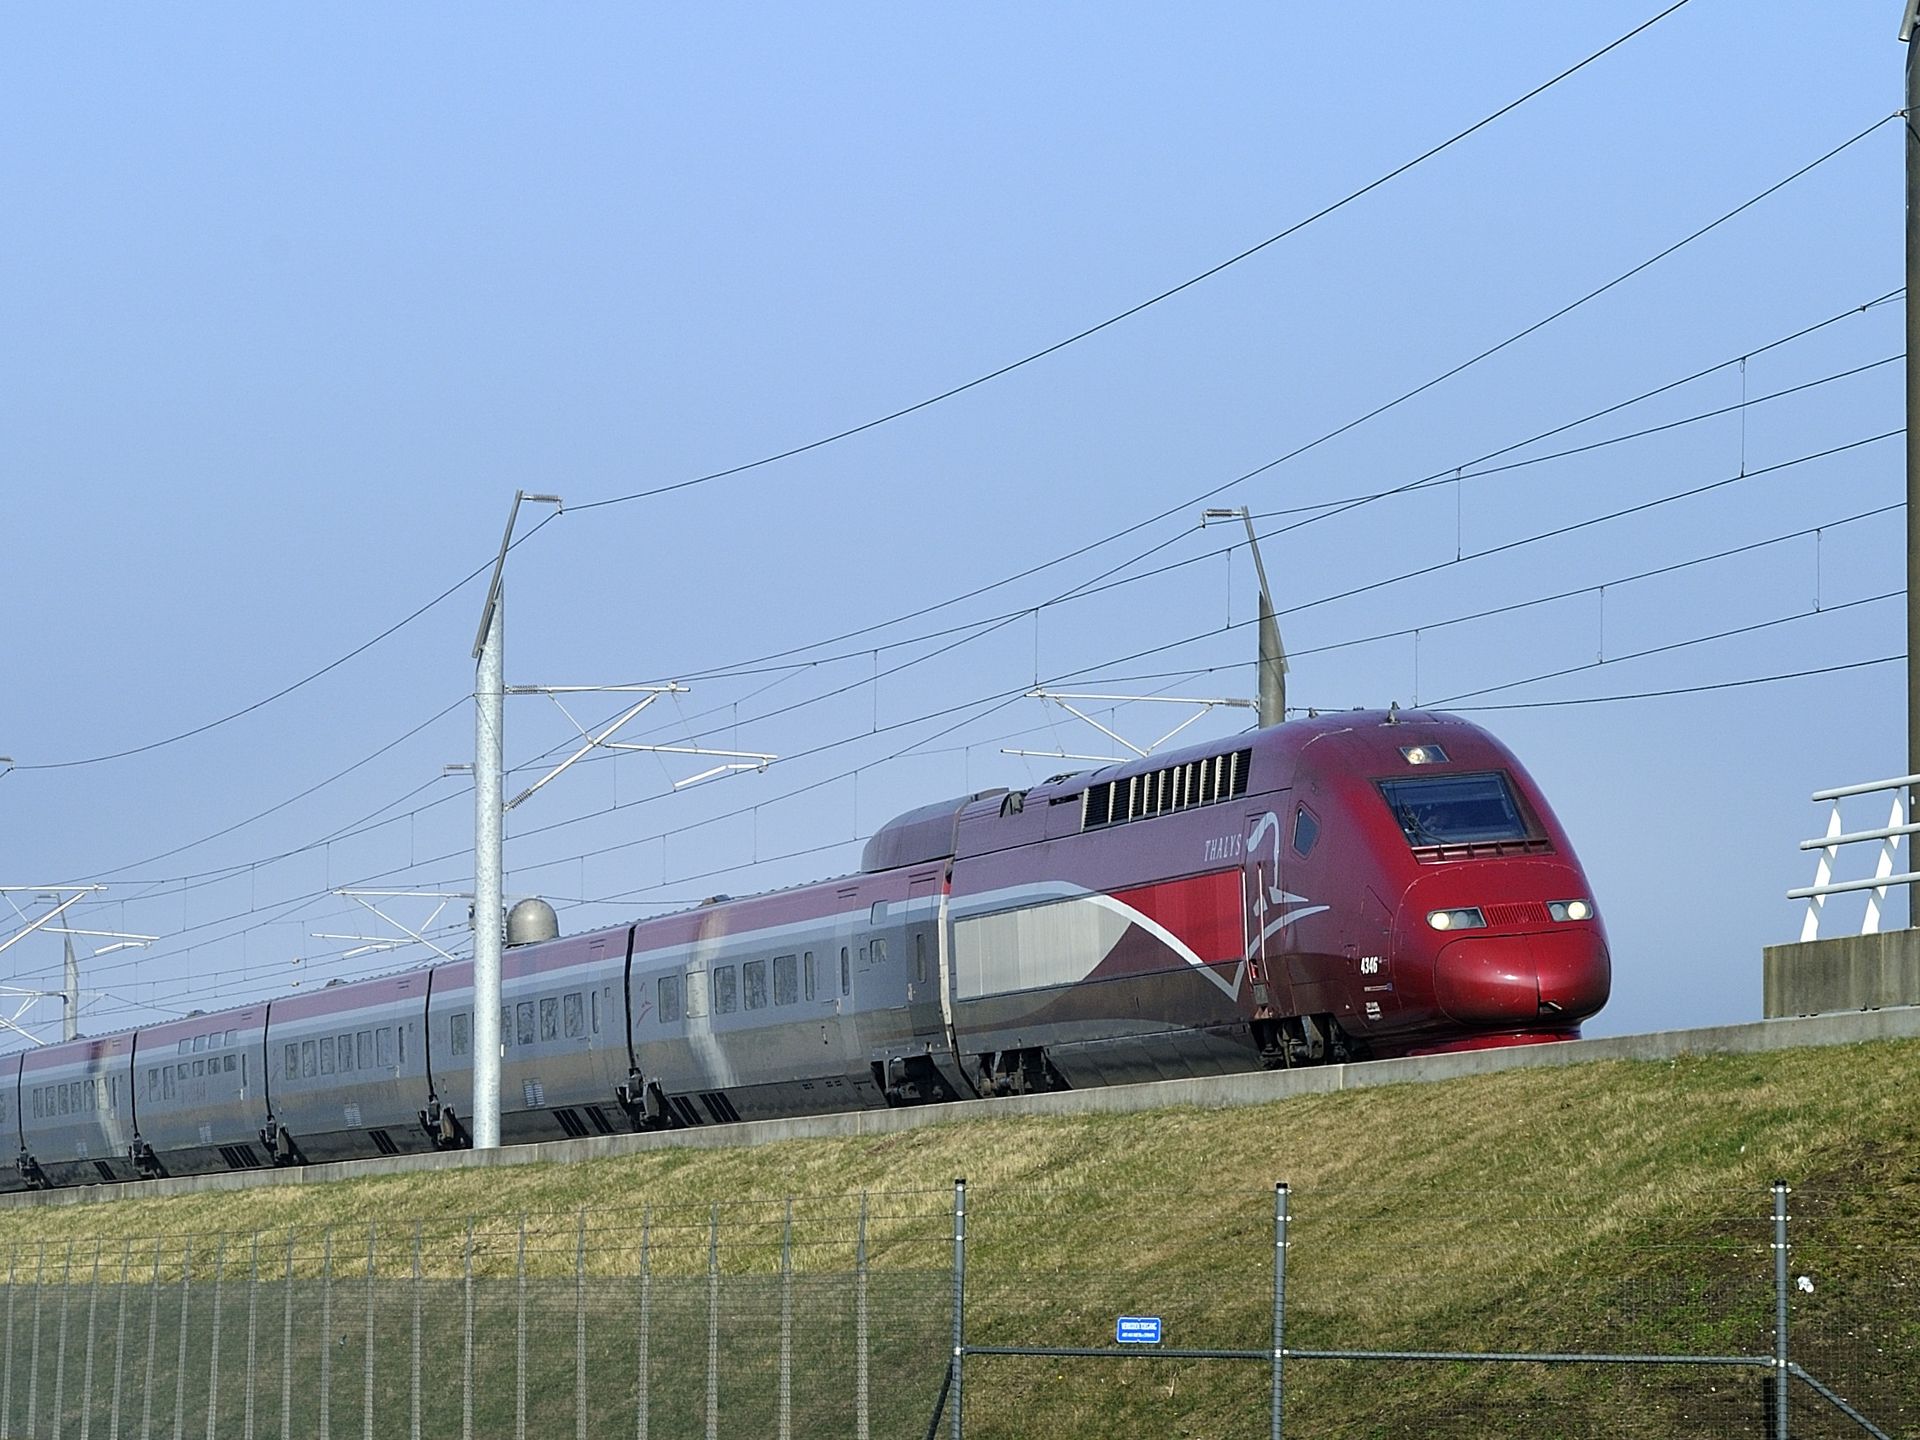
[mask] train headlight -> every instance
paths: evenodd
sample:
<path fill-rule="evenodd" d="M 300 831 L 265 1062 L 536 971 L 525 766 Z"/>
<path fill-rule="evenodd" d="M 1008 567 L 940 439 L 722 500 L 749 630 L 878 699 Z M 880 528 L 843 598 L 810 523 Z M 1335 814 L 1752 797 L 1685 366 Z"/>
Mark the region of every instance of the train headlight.
<path fill-rule="evenodd" d="M 1557 921 L 1583 921 L 1593 918 L 1593 907 L 1587 899 L 1573 899 L 1564 901 L 1550 902 L 1548 909 L 1553 919 Z"/>
<path fill-rule="evenodd" d="M 1486 922 L 1484 915 L 1480 909 L 1473 907 L 1437 910 L 1429 913 L 1427 923 L 1436 930 L 1446 931 L 1485 927 Z"/>

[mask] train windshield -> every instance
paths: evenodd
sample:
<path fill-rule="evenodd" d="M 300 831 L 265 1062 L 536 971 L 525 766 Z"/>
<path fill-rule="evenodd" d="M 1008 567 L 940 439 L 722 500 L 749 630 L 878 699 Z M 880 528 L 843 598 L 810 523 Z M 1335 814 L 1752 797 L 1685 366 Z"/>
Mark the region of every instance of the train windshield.
<path fill-rule="evenodd" d="M 1417 846 L 1524 840 L 1530 835 L 1505 774 L 1491 773 L 1380 780 L 1379 789 L 1410 844 Z"/>

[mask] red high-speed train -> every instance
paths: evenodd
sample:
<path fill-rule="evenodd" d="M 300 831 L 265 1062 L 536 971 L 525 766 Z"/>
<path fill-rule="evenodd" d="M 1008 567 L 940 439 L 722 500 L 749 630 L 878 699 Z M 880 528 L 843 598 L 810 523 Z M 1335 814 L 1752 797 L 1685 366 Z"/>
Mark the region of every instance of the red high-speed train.
<path fill-rule="evenodd" d="M 503 967 L 502 1139 L 514 1142 L 1566 1038 L 1609 997 L 1610 955 L 1585 876 L 1542 793 L 1505 747 L 1478 726 L 1443 714 L 1361 711 L 1308 719 L 1015 791 L 989 790 L 900 815 L 870 838 L 859 874 L 606 929 L 509 947 Z M 19 1054 L 0 1073 L 0 1120 L 19 1140 L 13 1188 L 108 1181 L 447 1148 L 467 1143 L 474 1031 L 471 965 L 452 963 Z"/>

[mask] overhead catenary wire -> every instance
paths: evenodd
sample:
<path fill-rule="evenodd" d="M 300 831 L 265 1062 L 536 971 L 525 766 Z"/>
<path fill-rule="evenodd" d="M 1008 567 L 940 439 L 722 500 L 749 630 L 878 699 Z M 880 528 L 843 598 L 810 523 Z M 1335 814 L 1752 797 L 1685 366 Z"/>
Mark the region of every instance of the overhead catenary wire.
<path fill-rule="evenodd" d="M 714 482 L 830 446 L 957 397 L 1079 343 L 1196 286 L 1348 206 L 1463 141 L 1608 55 L 1684 7 L 1690 0 L 1676 0 L 1650 18 L 1511 101 L 1435 145 L 1269 237 L 1148 298 L 1041 349 L 916 402 L 842 430 L 741 464 L 663 485 L 573 506 L 576 511 L 614 506 Z"/>

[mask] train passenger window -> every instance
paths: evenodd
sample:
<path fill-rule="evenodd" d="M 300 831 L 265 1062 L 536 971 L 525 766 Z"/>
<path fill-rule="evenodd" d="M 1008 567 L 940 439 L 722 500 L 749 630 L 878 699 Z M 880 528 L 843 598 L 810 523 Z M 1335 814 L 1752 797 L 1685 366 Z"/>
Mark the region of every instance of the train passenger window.
<path fill-rule="evenodd" d="M 816 993 L 816 980 L 814 952 L 808 951 L 803 953 L 802 970 L 803 998 L 807 1001 L 814 1001 Z"/>
<path fill-rule="evenodd" d="M 314 1040 L 309 1039 L 301 1042 L 301 1070 L 303 1078 L 313 1078 L 317 1073 L 317 1046 Z"/>
<path fill-rule="evenodd" d="M 174 1067 L 175 1080 L 183 1087 L 189 1076 L 189 1068 L 187 1064 L 181 1063 Z"/>
<path fill-rule="evenodd" d="M 37 1087 L 33 1092 L 33 1113 L 35 1119 L 44 1118 L 44 1093 Z"/>
<path fill-rule="evenodd" d="M 377 1064 L 383 1068 L 394 1065 L 394 1053 L 393 1034 L 390 1027 L 381 1027 L 376 1031 L 377 1045 Z"/>
<path fill-rule="evenodd" d="M 331 1035 L 321 1037 L 319 1044 L 319 1070 L 322 1075 L 329 1075 L 335 1073 L 335 1038 Z"/>
<path fill-rule="evenodd" d="M 156 1068 L 150 1068 L 147 1073 L 147 1099 L 150 1101 L 158 1099 L 160 1091 L 160 1071 Z"/>
<path fill-rule="evenodd" d="M 247 1086 L 247 1068 L 246 1055 L 244 1051 L 239 1054 L 239 1066 L 238 1070 L 242 1094 L 245 1094 Z"/>
<path fill-rule="evenodd" d="M 398 1063 L 403 1066 L 407 1064 L 407 1035 L 412 1026 L 412 1021 L 397 1027 L 397 1055 Z"/>
<path fill-rule="evenodd" d="M 797 956 L 791 954 L 773 957 L 773 997 L 775 1005 L 787 1005 L 797 1003 L 799 998 L 798 983 Z"/>
<path fill-rule="evenodd" d="M 237 1043 L 238 1035 L 238 1029 L 230 1029 L 225 1032 L 224 1043 L 230 1046 Z"/>
<path fill-rule="evenodd" d="M 887 948 L 885 939 L 877 937 L 872 941 L 872 963 L 876 966 L 883 966 L 887 960 Z"/>
<path fill-rule="evenodd" d="M 163 1092 L 163 1098 L 170 1100 L 175 1097 L 175 1088 L 173 1068 L 165 1066 L 162 1070 Z"/>
<path fill-rule="evenodd" d="M 914 935 L 915 965 L 915 978 L 917 983 L 925 983 L 928 977 L 926 950 L 926 937 L 924 932 L 917 931 Z"/>
<path fill-rule="evenodd" d="M 842 996 L 850 995 L 850 952 L 849 947 L 842 946 L 840 950 L 839 962 L 840 970 L 840 992 Z"/>
<path fill-rule="evenodd" d="M 235 1054 L 229 1053 L 223 1059 L 223 1065 L 224 1071 L 230 1073 L 235 1072 L 238 1067 L 238 1060 Z"/>
<path fill-rule="evenodd" d="M 192 1036 L 191 1049 L 193 1053 L 200 1053 L 206 1048 L 207 1038 L 205 1035 Z"/>
<path fill-rule="evenodd" d="M 578 992 L 573 992 L 563 996 L 563 1023 L 565 1035 L 569 1038 L 577 1038 L 584 1034 L 585 1026 L 583 996 Z"/>
<path fill-rule="evenodd" d="M 184 1055 L 190 1053 L 191 1045 L 190 1039 L 183 1038 L 178 1042 L 177 1053 Z"/>
<path fill-rule="evenodd" d="M 539 1036 L 542 1041 L 550 1041 L 559 1038 L 559 1001 L 553 997 L 544 997 L 539 1000 Z"/>
<path fill-rule="evenodd" d="M 298 1074 L 298 1047 L 296 1043 L 288 1043 L 285 1048 L 285 1076 L 289 1079 L 296 1078 Z"/>
<path fill-rule="evenodd" d="M 503 1049 L 512 1045 L 513 1041 L 513 1030 L 511 1006 L 502 1005 L 501 1012 L 500 1035 Z"/>
<path fill-rule="evenodd" d="M 684 972 L 685 989 L 683 995 L 685 1014 L 688 1019 L 697 1019 L 706 1015 L 707 998 L 704 969 L 690 968 Z"/>
<path fill-rule="evenodd" d="M 450 1052 L 454 1055 L 466 1055 L 470 1049 L 470 1016 L 465 1012 L 457 1012 L 450 1016 L 449 1026 L 450 1034 Z"/>
<path fill-rule="evenodd" d="M 681 1018 L 681 1000 L 679 975 L 665 975 L 658 978 L 657 986 L 657 1010 L 659 1020 L 663 1023 L 675 1022 Z"/>
<path fill-rule="evenodd" d="M 195 1059 L 192 1063 L 192 1073 L 194 1077 L 199 1078 L 204 1076 L 206 1063 L 204 1059 Z"/>
<path fill-rule="evenodd" d="M 373 1068 L 373 1035 L 371 1030 L 361 1030 L 356 1033 L 356 1069 L 367 1070 Z"/>
<path fill-rule="evenodd" d="M 66 1085 L 56 1086 L 57 1096 L 57 1110 L 59 1115 L 66 1115 L 70 1113 L 70 1099 Z"/>
<path fill-rule="evenodd" d="M 338 1070 L 342 1073 L 351 1072 L 354 1068 L 353 1035 L 349 1032 L 339 1036 L 337 1044 Z"/>
<path fill-rule="evenodd" d="M 535 1013 L 533 1001 L 517 1002 L 515 1009 L 515 1029 L 516 1043 L 522 1045 L 535 1043 Z"/>
<path fill-rule="evenodd" d="M 713 1011 L 716 1015 L 732 1013 L 738 1008 L 738 976 L 736 966 L 717 966 L 713 972 Z"/>
<path fill-rule="evenodd" d="M 1292 845 L 1296 853 L 1304 857 L 1312 851 L 1317 840 L 1320 829 L 1319 823 L 1312 813 L 1303 805 L 1297 809 L 1295 818 Z"/>
<path fill-rule="evenodd" d="M 754 1010 L 766 1007 L 768 999 L 766 967 L 766 960 L 752 960 L 744 963 L 742 967 L 745 996 L 744 1001 L 746 1010 Z"/>
<path fill-rule="evenodd" d="M 589 992 L 591 1032 L 595 1034 L 601 1033 L 601 994 L 599 990 Z"/>

